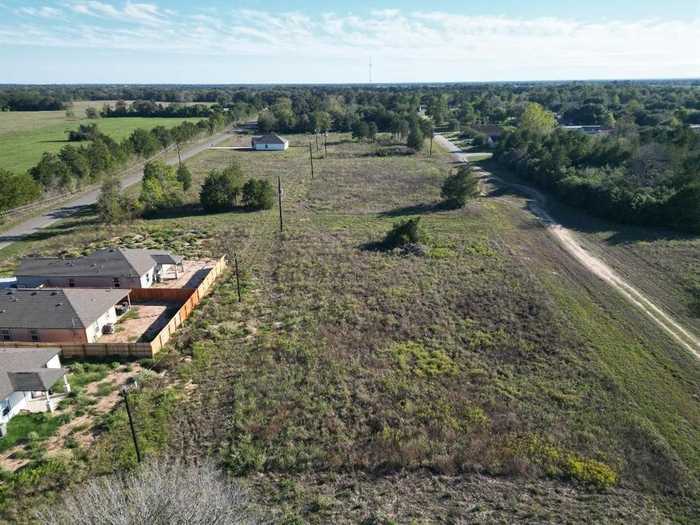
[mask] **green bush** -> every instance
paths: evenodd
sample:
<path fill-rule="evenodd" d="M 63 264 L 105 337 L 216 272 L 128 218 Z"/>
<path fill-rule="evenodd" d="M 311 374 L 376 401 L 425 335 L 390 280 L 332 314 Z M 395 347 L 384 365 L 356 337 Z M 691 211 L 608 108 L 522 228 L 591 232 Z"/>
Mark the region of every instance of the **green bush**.
<path fill-rule="evenodd" d="M 275 193 L 271 184 L 267 181 L 260 179 L 249 179 L 242 188 L 242 201 L 244 206 L 250 209 L 255 210 L 271 209 L 274 205 Z"/>
<path fill-rule="evenodd" d="M 139 200 L 146 212 L 150 212 L 168 209 L 181 206 L 184 200 L 182 186 L 177 177 L 175 168 L 167 165 L 162 161 L 150 161 L 144 167 L 144 174 L 142 184 L 141 194 Z"/>
<path fill-rule="evenodd" d="M 185 164 L 181 164 L 177 169 L 176 174 L 177 179 L 180 183 L 184 192 L 188 191 L 192 185 L 192 175 L 190 171 Z"/>
<path fill-rule="evenodd" d="M 209 212 L 213 212 L 230 210 L 235 206 L 242 187 L 242 174 L 240 168 L 237 164 L 232 164 L 223 170 L 213 170 L 209 172 L 202 186 L 200 193 L 200 201 L 203 208 Z"/>
<path fill-rule="evenodd" d="M 607 465 L 595 460 L 571 456 L 567 460 L 564 466 L 564 470 L 571 478 L 586 484 L 592 485 L 600 489 L 607 489 L 617 484 L 618 480 L 618 476 L 616 472 Z"/>
<path fill-rule="evenodd" d="M 392 228 L 386 235 L 382 244 L 387 249 L 399 248 L 407 244 L 414 243 L 421 243 L 426 241 L 427 236 L 420 226 L 420 218 L 413 218 L 395 224 Z"/>
<path fill-rule="evenodd" d="M 457 172 L 447 177 L 442 185 L 441 196 L 445 199 L 445 203 L 451 207 L 463 207 L 469 199 L 477 196 L 479 192 L 478 187 L 478 180 L 469 166 L 461 166 Z"/>

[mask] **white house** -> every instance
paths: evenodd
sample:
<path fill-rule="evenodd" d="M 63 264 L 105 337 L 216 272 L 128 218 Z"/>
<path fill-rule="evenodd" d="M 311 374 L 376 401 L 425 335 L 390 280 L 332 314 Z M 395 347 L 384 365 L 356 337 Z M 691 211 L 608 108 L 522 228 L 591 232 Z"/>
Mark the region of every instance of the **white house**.
<path fill-rule="evenodd" d="M 53 407 L 50 390 L 58 380 L 63 379 L 66 392 L 70 392 L 70 386 L 66 378 L 67 369 L 61 367 L 59 356 L 60 348 L 0 348 L 0 437 L 5 435 L 8 421 L 23 409 L 27 409 L 32 401 L 36 398 L 44 399 L 38 404 L 35 400 L 33 409 L 53 411 Z"/>
<path fill-rule="evenodd" d="M 287 150 L 289 146 L 288 140 L 283 138 L 276 134 L 273 133 L 260 136 L 256 136 L 251 139 L 251 143 L 252 149 L 259 151 L 280 151 Z"/>

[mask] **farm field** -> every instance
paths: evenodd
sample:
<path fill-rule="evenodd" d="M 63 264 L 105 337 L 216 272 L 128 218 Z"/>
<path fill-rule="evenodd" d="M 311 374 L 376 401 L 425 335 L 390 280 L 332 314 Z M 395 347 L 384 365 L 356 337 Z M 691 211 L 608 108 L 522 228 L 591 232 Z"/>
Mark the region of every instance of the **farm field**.
<path fill-rule="evenodd" d="M 85 119 L 85 108 L 92 106 L 100 110 L 104 102 L 100 101 L 90 102 L 75 102 L 73 110 L 76 118 L 68 118 L 65 111 L 13 112 L 0 112 L 0 167 L 14 172 L 22 172 L 36 164 L 44 152 L 58 152 L 67 142 L 67 132 L 78 128 L 79 124 L 97 123 L 100 131 L 118 140 L 125 138 L 135 129 L 140 128 L 150 129 L 159 125 L 174 127 L 184 120 L 195 122 L 201 119 L 123 117 L 125 118 Z"/>
<path fill-rule="evenodd" d="M 0 271 L 10 274 L 19 256 L 30 253 L 69 255 L 115 245 L 164 248 L 189 257 L 239 256 L 243 276 L 243 302 L 237 302 L 235 276 L 228 274 L 153 366 L 165 375 L 146 383 L 135 399 L 135 417 L 146 454 L 168 453 L 176 457 L 212 456 L 245 484 L 274 523 L 536 522 L 541 523 L 694 522 L 700 486 L 700 401 L 697 397 L 700 366 L 611 291 L 576 265 L 514 196 L 497 188 L 460 210 L 439 208 L 441 182 L 452 168 L 448 153 L 435 148 L 433 156 L 377 156 L 388 145 L 355 142 L 346 134 L 330 134 L 327 157 L 315 151 L 315 178 L 310 177 L 306 136 L 290 136 L 291 150 L 281 154 L 224 150 L 206 151 L 187 162 L 196 180 L 188 195 L 191 203 L 167 216 L 99 229 L 92 213 L 73 218 L 0 252 Z M 90 449 L 78 448 L 36 466 L 44 476 L 36 488 L 21 478 L 5 480 L 21 498 L 5 508 L 5 519 L 20 519 L 27 506 L 44 501 L 39 490 L 135 464 L 123 408 L 104 421 Z M 203 215 L 196 203 L 199 186 L 209 169 L 224 167 L 234 159 L 247 176 L 282 182 L 285 231 L 278 233 L 278 210 Z M 378 251 L 373 246 L 399 220 L 418 216 L 430 236 L 424 256 Z M 248 139 L 238 136 L 229 145 L 244 145 Z"/>

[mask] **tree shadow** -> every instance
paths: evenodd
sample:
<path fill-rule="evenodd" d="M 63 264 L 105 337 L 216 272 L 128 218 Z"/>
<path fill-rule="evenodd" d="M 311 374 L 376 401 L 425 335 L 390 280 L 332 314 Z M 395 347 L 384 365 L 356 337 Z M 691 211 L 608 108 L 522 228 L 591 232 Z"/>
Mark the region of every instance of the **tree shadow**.
<path fill-rule="evenodd" d="M 401 207 L 379 213 L 379 217 L 400 217 L 410 215 L 415 215 L 435 213 L 443 211 L 448 211 L 456 208 L 443 201 L 436 203 L 422 203 L 414 205 Z"/>
<path fill-rule="evenodd" d="M 359 245 L 358 248 L 363 251 L 376 252 L 385 252 L 389 251 L 385 245 L 383 241 L 370 241 Z"/>
<path fill-rule="evenodd" d="M 217 210 L 205 210 L 200 203 L 195 202 L 172 208 L 151 211 L 143 214 L 143 220 L 171 219 L 176 218 L 230 214 L 246 214 L 260 211 L 241 206 L 237 206 L 229 209 Z"/>

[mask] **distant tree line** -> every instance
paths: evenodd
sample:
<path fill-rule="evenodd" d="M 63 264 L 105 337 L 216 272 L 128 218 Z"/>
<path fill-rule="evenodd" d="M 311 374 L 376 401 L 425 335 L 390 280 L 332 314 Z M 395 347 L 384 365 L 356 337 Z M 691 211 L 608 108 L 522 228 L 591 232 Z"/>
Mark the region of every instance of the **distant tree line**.
<path fill-rule="evenodd" d="M 113 108 L 110 104 L 105 104 L 100 114 L 104 118 L 115 117 L 172 117 L 185 118 L 202 117 L 206 118 L 218 111 L 222 111 L 220 107 L 213 107 L 203 104 L 195 104 L 185 105 L 177 103 L 164 104 L 152 101 L 144 100 L 138 100 L 128 104 L 122 100 L 118 100 Z"/>
<path fill-rule="evenodd" d="M 62 97 L 46 94 L 31 90 L 0 90 L 0 111 L 49 111 L 62 110 L 66 108 L 66 102 Z"/>
<path fill-rule="evenodd" d="M 538 186 L 554 192 L 566 203 L 583 209 L 594 215 L 620 222 L 640 225 L 669 227 L 689 232 L 700 233 L 700 134 L 680 123 L 643 129 L 630 121 L 610 135 L 593 136 L 550 126 L 540 130 L 521 124 L 517 131 L 507 133 L 497 146 L 495 158 Z"/>

